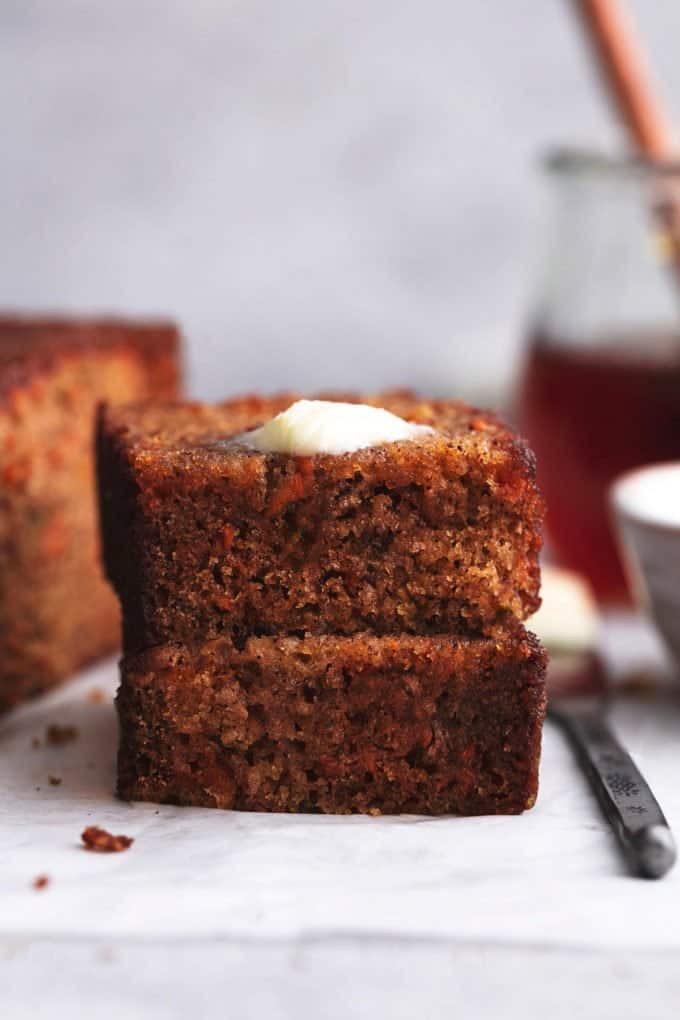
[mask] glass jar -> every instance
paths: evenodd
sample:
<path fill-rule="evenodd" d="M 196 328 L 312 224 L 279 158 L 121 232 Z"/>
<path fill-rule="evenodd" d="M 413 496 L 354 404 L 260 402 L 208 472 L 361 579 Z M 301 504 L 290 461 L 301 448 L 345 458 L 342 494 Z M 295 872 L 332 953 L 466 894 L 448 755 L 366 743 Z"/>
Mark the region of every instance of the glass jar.
<path fill-rule="evenodd" d="M 531 321 L 526 357 L 519 392 L 519 424 L 537 455 L 539 480 L 548 504 L 547 526 L 549 547 L 557 561 L 586 575 L 602 602 L 626 601 L 627 593 L 611 527 L 606 495 L 611 480 L 623 471 L 643 464 L 680 458 L 680 267 L 671 257 L 672 250 L 662 210 L 675 189 L 680 196 L 680 165 L 658 165 L 635 159 L 616 160 L 588 154 L 560 152 L 547 161 L 552 207 L 548 250 L 538 299 Z"/>

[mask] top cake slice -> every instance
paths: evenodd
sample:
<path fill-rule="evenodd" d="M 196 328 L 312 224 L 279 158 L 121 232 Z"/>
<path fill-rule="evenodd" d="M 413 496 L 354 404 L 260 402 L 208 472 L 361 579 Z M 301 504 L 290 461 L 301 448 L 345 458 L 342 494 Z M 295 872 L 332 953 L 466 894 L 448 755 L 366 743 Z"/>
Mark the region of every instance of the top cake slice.
<path fill-rule="evenodd" d="M 239 643 L 253 635 L 351 634 L 364 631 L 380 634 L 493 634 L 511 620 L 527 618 L 538 606 L 542 502 L 535 483 L 533 458 L 520 440 L 493 416 L 458 402 L 424 401 L 402 392 L 344 399 L 383 407 L 406 420 L 431 426 L 433 433 L 345 453 L 307 456 L 257 452 L 241 436 L 287 408 L 297 397 L 243 398 L 212 406 L 191 403 L 102 409 L 97 439 L 100 500 L 106 569 L 122 601 L 125 651 L 130 652 L 171 641 L 189 642 L 224 635 Z"/>

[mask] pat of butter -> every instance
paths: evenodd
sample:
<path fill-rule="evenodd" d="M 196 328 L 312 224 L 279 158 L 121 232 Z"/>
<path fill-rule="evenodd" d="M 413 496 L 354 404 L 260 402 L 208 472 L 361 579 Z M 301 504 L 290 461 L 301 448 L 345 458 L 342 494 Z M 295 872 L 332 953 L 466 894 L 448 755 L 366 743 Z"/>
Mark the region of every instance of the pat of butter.
<path fill-rule="evenodd" d="M 384 409 L 367 405 L 318 400 L 299 400 L 261 427 L 238 436 L 236 440 L 264 453 L 281 453 L 300 456 L 309 456 L 317 454 L 341 454 L 398 441 L 419 439 L 434 432 L 427 426 L 410 423 Z"/>
<path fill-rule="evenodd" d="M 589 652 L 598 645 L 600 618 L 594 597 L 586 582 L 580 575 L 561 568 L 545 565 L 542 570 L 541 607 L 530 619 L 527 624 L 537 635 L 550 652 Z"/>

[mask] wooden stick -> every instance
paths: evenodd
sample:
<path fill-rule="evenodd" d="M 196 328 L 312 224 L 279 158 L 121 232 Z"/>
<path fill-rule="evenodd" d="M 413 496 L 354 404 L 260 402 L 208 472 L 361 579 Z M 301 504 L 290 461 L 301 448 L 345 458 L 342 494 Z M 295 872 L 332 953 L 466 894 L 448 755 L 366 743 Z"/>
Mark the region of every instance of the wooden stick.
<path fill-rule="evenodd" d="M 662 162 L 674 159 L 675 149 L 672 130 L 653 85 L 631 26 L 617 0 L 573 0 L 594 50 L 600 70 L 618 111 L 637 149 L 650 160 Z M 657 180 L 656 192 L 652 200 L 654 215 L 661 229 L 676 281 L 680 281 L 680 191 L 676 177 Z"/>
<path fill-rule="evenodd" d="M 617 0 L 574 0 L 598 59 L 598 64 L 616 105 L 632 138 L 641 152 L 652 159 L 663 160 L 672 157 L 674 148 L 672 130 L 653 86 L 631 26 Z"/>

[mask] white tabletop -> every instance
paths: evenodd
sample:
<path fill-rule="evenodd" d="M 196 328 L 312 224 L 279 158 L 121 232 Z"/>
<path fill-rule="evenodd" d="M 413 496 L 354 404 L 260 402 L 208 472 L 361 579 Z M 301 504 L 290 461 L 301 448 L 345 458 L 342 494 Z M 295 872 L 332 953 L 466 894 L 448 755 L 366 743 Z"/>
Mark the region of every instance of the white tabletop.
<path fill-rule="evenodd" d="M 450 1017 L 453 1004 L 466 1004 L 460 1016 L 556 1016 L 677 1017 L 680 1003 L 680 868 L 659 883 L 629 877 L 611 834 L 559 732 L 546 725 L 538 805 L 521 817 L 423 819 L 260 815 L 117 802 L 113 796 L 116 725 L 111 699 L 116 683 L 116 664 L 110 663 L 0 722 L 0 904 L 0 981 L 3 1016 L 14 1017 L 85 1015 L 126 1018 L 220 1014 L 242 1017 Z M 613 711 L 613 724 L 650 782 L 672 824 L 680 832 L 680 701 L 670 694 L 620 699 Z M 81 830 L 90 823 L 135 837 L 130 851 L 112 855 L 89 854 L 79 846 Z M 32 746 L 51 722 L 78 726 L 79 739 L 59 747 Z M 45 890 L 34 890 L 31 881 L 43 872 L 51 878 Z M 107 692 L 101 704 L 87 696 L 94 686 Z M 63 780 L 50 786 L 48 774 Z"/>

